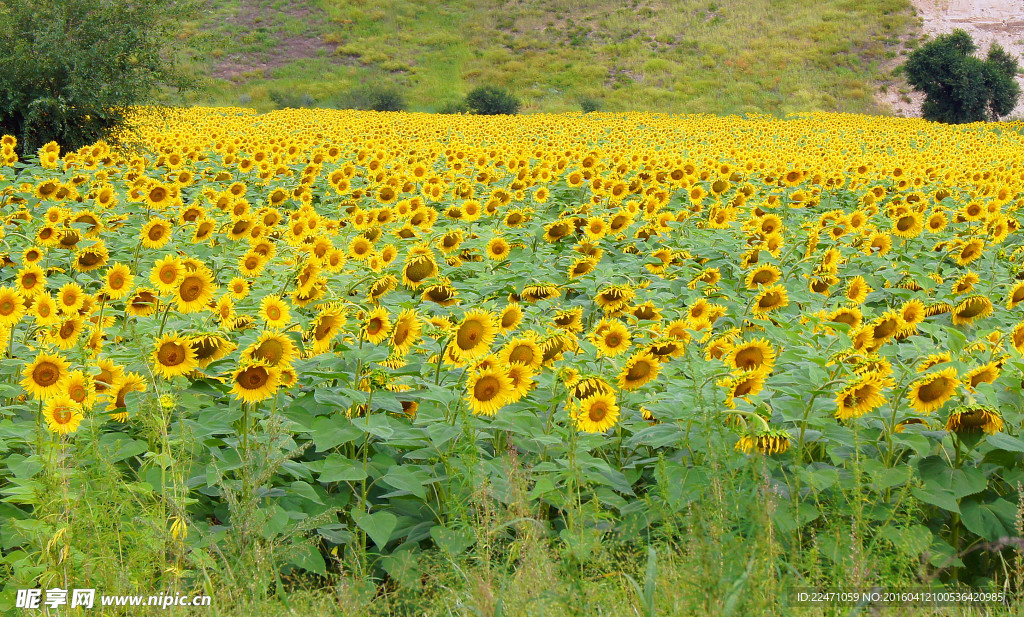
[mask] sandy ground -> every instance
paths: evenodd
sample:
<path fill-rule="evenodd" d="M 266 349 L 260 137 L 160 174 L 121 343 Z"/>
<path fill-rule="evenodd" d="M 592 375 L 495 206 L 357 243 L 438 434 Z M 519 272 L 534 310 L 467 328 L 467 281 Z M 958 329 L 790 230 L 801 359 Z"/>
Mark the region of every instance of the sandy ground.
<path fill-rule="evenodd" d="M 1024 69 L 1024 0 L 911 0 L 922 22 L 922 33 L 931 37 L 961 28 L 969 33 L 979 48 L 978 56 L 985 56 L 991 43 L 998 43 L 1017 58 Z M 879 94 L 880 101 L 891 106 L 896 114 L 902 116 L 919 116 L 922 96 L 912 92 L 910 104 L 901 100 L 901 95 L 891 88 L 889 92 Z M 1024 95 L 1009 118 L 1024 118 Z M 1024 76 L 1018 76 L 1018 81 L 1024 90 Z"/>

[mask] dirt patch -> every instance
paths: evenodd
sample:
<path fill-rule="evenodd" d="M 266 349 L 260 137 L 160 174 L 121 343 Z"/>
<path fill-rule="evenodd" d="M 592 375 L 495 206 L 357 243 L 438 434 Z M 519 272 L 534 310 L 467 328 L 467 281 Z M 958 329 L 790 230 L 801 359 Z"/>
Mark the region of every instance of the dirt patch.
<path fill-rule="evenodd" d="M 212 78 L 239 81 L 254 77 L 269 77 L 273 70 L 303 59 L 326 57 L 342 65 L 346 61 L 335 54 L 337 45 L 327 42 L 314 26 L 327 20 L 326 14 L 299 1 L 275 9 L 270 0 L 241 0 L 238 9 L 227 19 L 243 40 L 248 36 L 253 35 L 269 39 L 269 49 L 257 51 L 243 50 L 227 53 L 212 63 L 211 74 Z M 309 24 L 308 32 L 300 36 L 284 34 L 280 25 L 286 20 Z M 232 46 L 232 41 L 226 41 L 228 46 Z"/>
<path fill-rule="evenodd" d="M 921 32 L 932 37 L 960 28 L 968 32 L 978 46 L 980 55 L 986 54 L 991 43 L 997 43 L 1019 60 L 1024 63 L 1024 0 L 911 0 L 922 22 Z M 879 103 L 890 106 L 898 116 L 919 116 L 924 96 L 914 92 L 909 93 L 910 102 L 902 100 L 903 96 L 892 87 L 887 92 L 878 94 Z M 1024 100 L 1021 100 L 1009 117 L 1017 118 L 1024 117 Z M 1024 90 L 1024 77 L 1018 76 L 1017 80 Z"/>

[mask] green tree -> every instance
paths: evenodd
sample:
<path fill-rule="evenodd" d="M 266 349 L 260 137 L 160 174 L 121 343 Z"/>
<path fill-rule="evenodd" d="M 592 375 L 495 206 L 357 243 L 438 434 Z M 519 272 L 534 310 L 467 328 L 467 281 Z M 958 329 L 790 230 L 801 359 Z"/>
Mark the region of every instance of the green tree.
<path fill-rule="evenodd" d="M 972 56 L 977 49 L 969 34 L 959 29 L 951 33 L 939 36 L 912 52 L 902 68 L 910 85 L 916 90 L 925 94 L 922 112 L 926 119 L 947 123 L 961 123 L 996 120 L 1012 111 L 1020 94 L 1020 87 L 1015 80 L 1019 68 L 1016 60 L 996 44 L 992 45 L 985 60 Z"/>
<path fill-rule="evenodd" d="M 22 152 L 31 152 L 49 141 L 57 141 L 64 149 L 75 149 L 99 139 L 114 139 L 128 124 L 132 107 L 150 102 L 161 86 L 187 87 L 188 81 L 176 68 L 170 46 L 174 40 L 174 28 L 188 13 L 191 0 L 0 0 L 0 132 L 17 136 Z"/>
<path fill-rule="evenodd" d="M 520 100 L 506 90 L 493 86 L 479 86 L 471 91 L 466 97 L 465 104 L 472 113 L 486 115 L 509 115 L 518 113 L 521 106 Z"/>

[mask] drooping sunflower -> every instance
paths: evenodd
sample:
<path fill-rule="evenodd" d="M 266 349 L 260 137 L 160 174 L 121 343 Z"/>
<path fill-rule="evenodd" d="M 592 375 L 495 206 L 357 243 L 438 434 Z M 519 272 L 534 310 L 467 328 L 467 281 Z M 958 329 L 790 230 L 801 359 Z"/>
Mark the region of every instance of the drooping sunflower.
<path fill-rule="evenodd" d="M 774 365 L 776 353 L 773 346 L 764 338 L 733 344 L 731 348 L 725 357 L 725 364 L 734 371 L 741 372 L 765 369 L 770 370 Z"/>
<path fill-rule="evenodd" d="M 791 438 L 787 431 L 772 429 L 767 429 L 751 435 L 746 435 L 740 438 L 735 447 L 736 450 L 749 454 L 755 451 L 765 455 L 780 454 L 786 452 L 789 448 L 791 444 Z"/>
<path fill-rule="evenodd" d="M 175 332 L 168 332 L 155 341 L 151 357 L 155 372 L 167 379 L 188 373 L 198 365 L 194 350 L 188 338 L 182 336 Z"/>
<path fill-rule="evenodd" d="M 513 331 L 519 324 L 522 320 L 523 316 L 522 310 L 517 303 L 509 303 L 499 316 L 498 327 L 502 333 L 507 333 Z"/>
<path fill-rule="evenodd" d="M 477 415 L 494 416 L 501 407 L 506 404 L 509 395 L 512 391 L 512 382 L 506 371 L 496 368 L 474 372 L 470 377 L 467 383 L 467 391 L 466 398 L 471 412 Z"/>
<path fill-rule="evenodd" d="M 983 405 L 959 406 L 951 412 L 945 426 L 947 431 L 959 434 L 983 432 L 990 434 L 994 434 L 1003 430 L 1004 422 L 1000 413 L 995 407 Z"/>
<path fill-rule="evenodd" d="M 993 310 L 992 304 L 988 297 L 980 295 L 975 295 L 965 299 L 955 306 L 951 314 L 953 325 L 965 325 L 970 324 L 991 314 Z"/>
<path fill-rule="evenodd" d="M 42 352 L 30 363 L 23 369 L 23 378 L 20 383 L 23 389 L 33 397 L 37 399 L 47 399 L 63 391 L 70 374 L 68 361 L 61 356 Z"/>
<path fill-rule="evenodd" d="M 749 396 L 756 396 L 763 389 L 767 375 L 767 371 L 749 371 L 744 373 L 719 380 L 715 383 L 725 389 L 727 394 L 725 405 L 730 408 L 736 408 L 735 398 L 745 398 Z"/>
<path fill-rule="evenodd" d="M 414 289 L 422 285 L 425 280 L 438 274 L 438 268 L 437 264 L 430 255 L 425 255 L 421 254 L 408 258 L 402 270 L 402 283 Z"/>
<path fill-rule="evenodd" d="M 610 357 L 615 357 L 628 350 L 631 345 L 631 336 L 628 328 L 620 320 L 612 318 L 603 320 L 597 325 L 591 334 L 590 340 L 597 348 L 598 354 Z"/>
<path fill-rule="evenodd" d="M 421 296 L 424 301 L 433 302 L 441 306 L 449 306 L 458 302 L 457 296 L 458 292 L 447 282 L 441 282 L 436 284 L 430 285 L 424 288 L 423 294 Z"/>
<path fill-rule="evenodd" d="M 572 332 L 579 332 L 583 328 L 581 319 L 583 310 L 581 306 L 576 308 L 564 310 L 556 312 L 553 318 L 553 323 L 556 328 Z"/>
<path fill-rule="evenodd" d="M 155 290 L 145 287 L 141 287 L 136 289 L 134 294 L 127 303 L 125 309 L 126 313 L 139 317 L 143 317 L 151 315 L 157 311 L 159 301 Z"/>
<path fill-rule="evenodd" d="M 454 353 L 463 361 L 468 361 L 486 355 L 489 351 L 495 337 L 496 329 L 493 316 L 489 312 L 480 310 L 473 310 L 466 312 L 461 322 L 456 328 L 451 346 Z"/>
<path fill-rule="evenodd" d="M 103 292 L 110 300 L 119 300 L 123 298 L 131 291 L 134 281 L 134 277 L 131 273 L 130 269 L 127 265 L 116 263 L 109 267 L 105 275 L 104 280 Z"/>
<path fill-rule="evenodd" d="M 745 284 L 748 289 L 754 290 L 761 286 L 770 286 L 776 284 L 782 277 L 781 271 L 777 266 L 769 264 L 765 264 L 751 271 L 745 278 Z"/>
<path fill-rule="evenodd" d="M 840 391 L 835 398 L 837 409 L 834 415 L 840 419 L 849 419 L 859 417 L 884 404 L 886 399 L 882 392 L 884 388 L 891 387 L 892 382 L 872 371 L 859 376 Z"/>
<path fill-rule="evenodd" d="M 212 363 L 224 358 L 237 346 L 219 333 L 194 336 L 189 339 L 190 346 L 192 347 L 199 368 L 204 369 Z"/>
<path fill-rule="evenodd" d="M 613 393 L 598 393 L 580 400 L 573 411 L 573 416 L 578 430 L 593 433 L 603 433 L 616 425 L 620 412 Z"/>
<path fill-rule="evenodd" d="M 951 367 L 923 376 L 912 383 L 907 396 L 911 407 L 920 413 L 928 414 L 938 409 L 952 397 L 960 383 L 955 368 Z"/>
<path fill-rule="evenodd" d="M 756 297 L 751 309 L 755 316 L 764 316 L 771 312 L 779 309 L 788 305 L 789 303 L 788 293 L 785 287 L 781 285 L 774 285 L 763 289 Z"/>
<path fill-rule="evenodd" d="M 268 327 L 280 329 L 284 327 L 288 324 L 290 317 L 290 311 L 287 303 L 277 295 L 269 295 L 264 297 L 261 301 L 259 314 L 261 319 L 266 323 Z"/>
<path fill-rule="evenodd" d="M 386 339 L 390 333 L 391 327 L 390 317 L 386 308 L 382 307 L 377 307 L 370 312 L 365 321 L 363 327 L 363 332 L 367 341 L 373 344 L 379 343 Z"/>
<path fill-rule="evenodd" d="M 0 287 L 0 328 L 5 328 L 9 329 L 19 322 L 24 315 L 26 310 L 24 299 L 22 295 L 17 289 L 8 287 Z"/>
<path fill-rule="evenodd" d="M 597 294 L 594 299 L 595 303 L 607 313 L 611 313 L 619 310 L 623 308 L 631 302 L 636 293 L 627 285 L 610 285 L 602 288 Z"/>
<path fill-rule="evenodd" d="M 66 395 L 62 394 L 48 400 L 43 410 L 43 414 L 47 427 L 51 432 L 63 435 L 76 431 L 84 416 L 79 406 Z"/>
<path fill-rule="evenodd" d="M 232 387 L 229 392 L 237 399 L 247 403 L 256 403 L 271 398 L 274 394 L 279 384 L 279 372 L 276 368 L 267 366 L 260 362 L 249 364 L 242 364 L 233 373 L 231 379 Z"/>
<path fill-rule="evenodd" d="M 660 370 L 660 364 L 655 356 L 647 350 L 641 350 L 634 354 L 627 360 L 619 374 L 618 379 L 620 388 L 624 390 L 634 390 L 656 378 Z"/>

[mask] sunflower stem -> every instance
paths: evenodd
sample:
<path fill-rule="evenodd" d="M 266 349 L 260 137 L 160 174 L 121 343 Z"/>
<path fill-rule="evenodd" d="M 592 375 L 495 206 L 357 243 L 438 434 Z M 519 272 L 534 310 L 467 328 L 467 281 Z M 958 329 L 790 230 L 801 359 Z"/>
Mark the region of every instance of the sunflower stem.
<path fill-rule="evenodd" d="M 161 323 L 157 337 L 158 339 L 162 336 L 165 326 L 166 322 L 169 312 L 173 305 L 169 301 L 162 317 Z"/>

